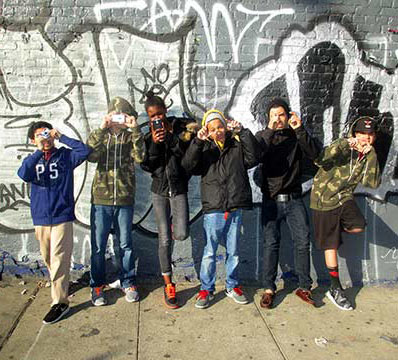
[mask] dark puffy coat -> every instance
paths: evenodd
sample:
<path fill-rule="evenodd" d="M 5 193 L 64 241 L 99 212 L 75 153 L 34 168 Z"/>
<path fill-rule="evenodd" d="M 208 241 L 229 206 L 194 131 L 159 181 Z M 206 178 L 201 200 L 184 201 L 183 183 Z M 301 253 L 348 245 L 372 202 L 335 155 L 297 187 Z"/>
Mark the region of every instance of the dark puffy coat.
<path fill-rule="evenodd" d="M 251 132 L 247 129 L 242 129 L 239 134 L 238 138 L 227 131 L 227 136 L 223 150 L 220 150 L 218 146 L 212 141 L 203 141 L 196 137 L 191 143 L 183 158 L 182 165 L 187 171 L 193 175 L 201 175 L 201 195 L 203 210 L 204 212 L 219 211 L 230 211 L 237 208 L 250 209 L 252 206 L 252 193 L 247 170 L 253 167 L 258 163 L 259 155 L 259 149 L 256 140 Z"/>
<path fill-rule="evenodd" d="M 142 169 L 152 174 L 152 182 L 151 191 L 159 195 L 166 196 L 174 196 L 188 192 L 188 182 L 190 177 L 181 165 L 181 161 L 184 154 L 189 145 L 193 133 L 187 129 L 187 125 L 192 123 L 193 120 L 172 117 L 168 117 L 167 120 L 172 126 L 173 132 L 166 135 L 166 139 L 163 143 L 155 144 L 152 140 L 151 132 L 147 133 L 144 138 L 147 151 L 144 159 L 141 165 Z"/>

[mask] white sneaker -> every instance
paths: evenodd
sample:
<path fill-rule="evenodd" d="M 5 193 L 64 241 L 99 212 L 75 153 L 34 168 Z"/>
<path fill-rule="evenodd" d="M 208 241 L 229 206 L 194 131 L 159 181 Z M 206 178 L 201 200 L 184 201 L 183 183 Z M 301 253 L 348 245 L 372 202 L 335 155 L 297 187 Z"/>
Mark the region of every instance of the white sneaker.
<path fill-rule="evenodd" d="M 126 301 L 130 303 L 139 301 L 139 294 L 136 286 L 131 286 L 127 288 L 122 289 L 124 290 L 125 296 Z"/>

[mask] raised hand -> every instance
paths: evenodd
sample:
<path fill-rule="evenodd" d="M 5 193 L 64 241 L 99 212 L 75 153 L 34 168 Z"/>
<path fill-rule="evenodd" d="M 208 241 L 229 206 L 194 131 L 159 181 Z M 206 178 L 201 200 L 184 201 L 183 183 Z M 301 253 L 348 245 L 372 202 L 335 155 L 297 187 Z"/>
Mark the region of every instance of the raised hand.
<path fill-rule="evenodd" d="M 366 144 L 362 149 L 362 153 L 365 154 L 369 153 L 372 150 L 373 146 L 369 144 Z"/>
<path fill-rule="evenodd" d="M 166 133 L 165 129 L 163 128 L 159 128 L 161 129 L 157 129 L 153 131 L 152 132 L 152 138 L 153 142 L 157 144 L 165 141 Z"/>
<path fill-rule="evenodd" d="M 203 141 L 207 139 L 209 135 L 207 128 L 208 127 L 203 127 L 198 131 L 197 136 L 200 140 L 204 140 Z"/>
<path fill-rule="evenodd" d="M 354 137 L 349 137 L 347 140 L 349 144 L 350 148 L 354 149 L 358 151 L 359 151 L 358 148 L 359 144 L 358 140 Z"/>
<path fill-rule="evenodd" d="M 126 116 L 125 120 L 126 118 L 125 125 L 129 128 L 133 128 L 138 126 L 137 120 L 135 116 L 131 116 L 125 115 Z"/>
<path fill-rule="evenodd" d="M 50 136 L 54 139 L 59 139 L 61 135 L 61 134 L 57 129 L 53 128 L 54 129 L 50 130 Z"/>
<path fill-rule="evenodd" d="M 290 116 L 291 115 L 288 121 L 289 126 L 294 130 L 302 126 L 302 121 L 297 114 L 298 113 L 292 112 L 290 112 Z"/>
<path fill-rule="evenodd" d="M 239 133 L 242 128 L 242 124 L 239 122 L 235 120 L 227 120 L 227 128 L 230 130 L 234 130 Z"/>
<path fill-rule="evenodd" d="M 112 122 L 112 115 L 116 113 L 114 111 L 109 113 L 103 118 L 103 119 L 100 126 L 101 129 L 105 129 L 110 127 Z"/>
<path fill-rule="evenodd" d="M 272 130 L 275 130 L 277 126 L 278 120 L 278 118 L 273 118 L 275 119 L 270 119 L 268 123 L 268 128 Z"/>

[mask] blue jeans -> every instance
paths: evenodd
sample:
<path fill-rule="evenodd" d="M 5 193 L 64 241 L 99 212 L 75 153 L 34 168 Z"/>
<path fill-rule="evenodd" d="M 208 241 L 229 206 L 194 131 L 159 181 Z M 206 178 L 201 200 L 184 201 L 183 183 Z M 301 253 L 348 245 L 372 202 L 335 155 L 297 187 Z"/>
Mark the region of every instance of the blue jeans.
<path fill-rule="evenodd" d="M 290 231 L 291 238 L 294 244 L 294 253 L 295 271 L 299 279 L 299 286 L 303 289 L 310 289 L 312 282 L 310 275 L 310 236 L 308 218 L 302 199 L 298 198 L 283 202 L 278 202 L 271 199 L 263 199 L 262 208 L 262 220 L 264 235 L 264 268 L 265 288 L 276 291 L 275 281 L 277 276 L 279 257 L 280 242 L 281 238 L 280 233 L 281 221 L 285 220 Z"/>
<path fill-rule="evenodd" d="M 106 284 L 106 276 L 105 253 L 108 239 L 112 226 L 115 230 L 116 244 L 120 244 L 117 253 L 119 254 L 120 268 L 119 278 L 121 282 L 121 287 L 126 288 L 135 284 L 135 266 L 133 253 L 132 234 L 132 224 L 134 211 L 133 206 L 116 206 L 98 205 L 92 204 L 90 217 L 91 221 L 91 274 L 90 287 L 98 287 Z"/>
<path fill-rule="evenodd" d="M 226 246 L 226 289 L 236 288 L 239 284 L 238 272 L 239 258 L 239 245 L 242 215 L 242 210 L 239 209 L 230 213 L 226 221 L 223 210 L 205 214 L 203 219 L 204 237 L 206 244 L 203 254 L 200 272 L 201 290 L 215 291 L 216 271 L 216 255 L 219 242 L 224 239 Z"/>

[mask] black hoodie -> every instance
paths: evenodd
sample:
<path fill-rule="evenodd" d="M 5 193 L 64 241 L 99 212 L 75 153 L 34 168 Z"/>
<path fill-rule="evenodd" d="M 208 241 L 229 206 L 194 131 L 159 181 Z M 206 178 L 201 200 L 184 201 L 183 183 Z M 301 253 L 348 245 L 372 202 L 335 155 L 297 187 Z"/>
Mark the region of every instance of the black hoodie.
<path fill-rule="evenodd" d="M 301 194 L 302 190 L 301 182 L 302 164 L 303 157 L 313 160 L 317 157 L 321 150 L 321 146 L 318 141 L 309 135 L 302 125 L 295 130 L 290 128 L 279 130 L 274 130 L 267 128 L 256 133 L 256 138 L 260 145 L 262 152 L 261 160 L 262 166 L 262 183 L 261 187 L 264 198 L 270 199 L 279 194 Z"/>

